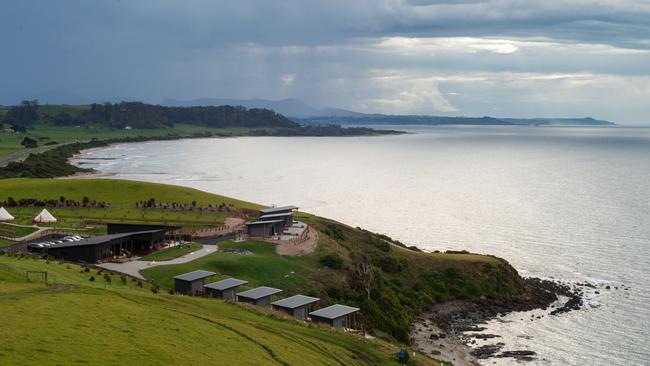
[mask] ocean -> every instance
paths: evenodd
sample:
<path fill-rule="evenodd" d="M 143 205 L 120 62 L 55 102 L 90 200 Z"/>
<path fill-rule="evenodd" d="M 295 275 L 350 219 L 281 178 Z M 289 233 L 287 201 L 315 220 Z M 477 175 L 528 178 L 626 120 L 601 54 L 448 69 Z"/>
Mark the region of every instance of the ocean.
<path fill-rule="evenodd" d="M 94 151 L 80 161 L 87 167 L 114 173 L 121 178 L 182 185 L 269 205 L 294 204 L 309 212 L 382 233 L 425 250 L 465 250 L 499 256 L 509 261 L 522 275 L 593 283 L 599 288 L 588 293 L 584 310 L 530 321 L 530 314 L 513 314 L 490 322 L 488 332 L 499 334 L 506 349 L 529 349 L 538 353 L 532 365 L 650 365 L 650 161 L 650 128 L 631 128 L 472 126 L 381 126 L 410 132 L 399 136 L 320 138 L 249 137 L 217 139 L 200 139 L 124 144 Z M 484 361 L 486 365 L 517 365 L 514 359 L 494 358 Z"/>

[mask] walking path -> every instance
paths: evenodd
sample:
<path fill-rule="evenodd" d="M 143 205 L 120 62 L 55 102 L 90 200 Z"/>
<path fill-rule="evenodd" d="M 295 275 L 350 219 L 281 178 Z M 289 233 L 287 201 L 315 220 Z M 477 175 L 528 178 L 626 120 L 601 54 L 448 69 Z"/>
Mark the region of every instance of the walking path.
<path fill-rule="evenodd" d="M 126 274 L 140 279 L 145 279 L 140 273 L 140 271 L 149 268 L 162 265 L 183 264 L 205 256 L 218 250 L 218 245 L 213 245 L 203 244 L 203 248 L 194 252 L 181 256 L 177 258 L 165 261 L 147 261 L 135 260 L 122 263 L 102 263 L 97 266 L 110 270 Z"/>

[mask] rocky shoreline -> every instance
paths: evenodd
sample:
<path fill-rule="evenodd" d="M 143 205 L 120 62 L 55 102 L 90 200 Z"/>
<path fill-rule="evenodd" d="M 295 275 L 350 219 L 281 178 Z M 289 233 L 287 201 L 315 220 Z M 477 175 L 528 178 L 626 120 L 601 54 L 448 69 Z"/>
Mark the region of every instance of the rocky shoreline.
<path fill-rule="evenodd" d="M 582 308 L 583 304 L 584 287 L 594 287 L 587 283 L 572 284 L 536 278 L 524 278 L 526 291 L 518 296 L 502 300 L 481 299 L 474 301 L 452 301 L 438 304 L 419 316 L 412 326 L 411 335 L 415 347 L 426 353 L 458 365 L 480 365 L 478 359 L 511 357 L 521 361 L 529 361 L 535 359 L 536 353 L 530 350 L 503 350 L 505 344 L 501 342 L 476 347 L 477 340 L 498 339 L 500 335 L 479 333 L 486 330 L 486 322 L 509 313 L 536 310 L 551 310 L 548 316 L 554 316 Z M 532 316 L 531 321 L 539 319 L 545 315 Z"/>

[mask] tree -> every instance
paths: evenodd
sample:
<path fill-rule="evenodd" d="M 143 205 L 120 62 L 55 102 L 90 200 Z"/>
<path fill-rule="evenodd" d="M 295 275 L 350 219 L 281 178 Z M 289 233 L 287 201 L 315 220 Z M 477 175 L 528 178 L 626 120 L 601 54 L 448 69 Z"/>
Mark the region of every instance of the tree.
<path fill-rule="evenodd" d="M 38 147 L 38 141 L 29 137 L 24 137 L 21 143 L 21 145 L 25 146 L 27 148 L 34 148 Z"/>
<path fill-rule="evenodd" d="M 369 257 L 363 254 L 357 254 L 352 256 L 352 266 L 349 275 L 351 285 L 358 287 L 366 293 L 368 301 L 371 297 L 371 292 L 374 280 L 373 268 Z"/>
<path fill-rule="evenodd" d="M 34 125 L 38 120 L 38 101 L 35 100 L 31 101 L 25 101 L 27 100 L 21 102 L 21 104 L 17 106 L 12 106 L 7 113 L 6 116 L 7 121 L 15 127 L 14 129 L 18 131 L 20 129 L 24 130 L 25 128 Z"/>

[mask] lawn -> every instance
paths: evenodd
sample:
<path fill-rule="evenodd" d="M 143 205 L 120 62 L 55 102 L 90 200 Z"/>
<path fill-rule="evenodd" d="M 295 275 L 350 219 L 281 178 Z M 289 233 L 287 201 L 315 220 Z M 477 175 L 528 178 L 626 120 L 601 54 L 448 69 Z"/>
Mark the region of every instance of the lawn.
<path fill-rule="evenodd" d="M 142 273 L 146 278 L 152 279 L 157 283 L 166 288 L 173 288 L 173 276 L 199 269 L 211 271 L 227 276 L 237 277 L 249 281 L 249 287 L 264 285 L 281 288 L 290 294 L 300 290 L 306 291 L 315 290 L 311 282 L 314 272 L 330 272 L 318 265 L 316 260 L 312 256 L 300 257 L 283 257 L 277 254 L 273 244 L 250 241 L 238 243 L 230 241 L 219 242 L 219 248 L 233 248 L 253 252 L 255 255 L 246 255 L 234 253 L 218 252 L 212 253 L 206 256 L 184 264 L 158 266 L 145 269 Z"/>
<path fill-rule="evenodd" d="M 198 243 L 191 243 L 189 244 L 183 244 L 161 250 L 157 252 L 140 258 L 140 260 L 147 261 L 164 261 L 174 259 L 181 256 L 198 250 L 204 247 Z"/>
<path fill-rule="evenodd" d="M 190 188 L 161 184 L 108 179 L 0 179 L 0 201 L 8 200 L 9 195 L 16 200 L 23 198 L 34 198 L 44 200 L 57 200 L 62 196 L 67 200 L 81 201 L 85 195 L 91 200 L 108 202 L 111 208 L 47 208 L 60 221 L 55 224 L 48 224 L 48 226 L 71 228 L 78 227 L 84 223 L 96 221 L 103 222 L 123 222 L 178 225 L 183 226 L 213 226 L 222 224 L 229 213 L 186 211 L 150 210 L 135 208 L 135 203 L 153 198 L 158 202 L 172 202 L 190 205 L 194 200 L 198 206 L 232 204 L 239 208 L 247 208 L 256 209 L 262 206 L 247 202 L 205 192 Z M 15 223 L 30 224 L 32 219 L 42 208 L 32 207 L 23 208 L 5 207 L 16 219 Z"/>
<path fill-rule="evenodd" d="M 67 264 L 49 263 L 39 260 L 0 257 L 0 307 L 3 329 L 7 330 L 0 349 L 0 364 L 40 365 L 45 364 L 85 364 L 96 365 L 135 364 L 158 365 L 178 364 L 195 365 L 209 364 L 256 365 L 276 364 L 287 365 L 396 365 L 395 356 L 399 348 L 380 340 L 368 340 L 320 326 L 305 325 L 271 312 L 260 312 L 252 308 L 218 300 L 163 294 L 154 294 L 145 289 L 109 287 L 105 289 L 97 282 L 88 282 L 86 273 L 79 273 L 77 265 L 67 270 Z M 26 266 L 35 269 L 46 270 L 53 275 L 67 273 L 58 279 L 75 286 L 47 286 L 37 282 L 27 282 L 18 270 Z M 415 365 L 438 365 L 438 362 L 418 354 L 415 358 Z"/>
<path fill-rule="evenodd" d="M 0 236 L 3 236 L 15 238 L 19 238 L 30 234 L 38 230 L 37 228 L 30 226 L 22 226 L 12 225 L 4 223 L 0 223 Z"/>

